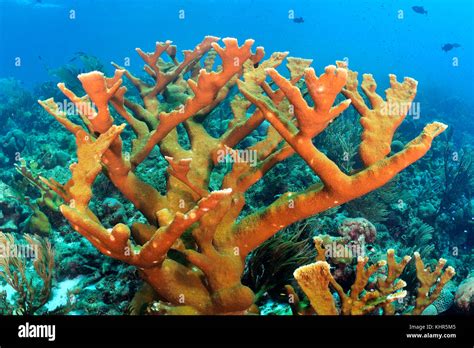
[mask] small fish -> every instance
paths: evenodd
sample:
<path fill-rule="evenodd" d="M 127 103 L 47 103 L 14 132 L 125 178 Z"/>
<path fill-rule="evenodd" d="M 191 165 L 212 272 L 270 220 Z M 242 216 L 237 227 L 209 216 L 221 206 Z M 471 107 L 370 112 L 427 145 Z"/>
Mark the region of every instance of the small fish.
<path fill-rule="evenodd" d="M 304 23 L 304 21 L 303 17 L 295 17 L 293 20 L 293 22 L 298 23 Z"/>
<path fill-rule="evenodd" d="M 69 60 L 69 62 L 72 62 L 79 58 L 87 56 L 88 55 L 84 52 L 80 51 L 74 53 L 74 57 Z"/>
<path fill-rule="evenodd" d="M 421 14 L 425 14 L 427 15 L 428 13 L 424 8 L 423 6 L 413 6 L 412 9 L 417 13 Z"/>
<path fill-rule="evenodd" d="M 447 43 L 443 45 L 441 49 L 446 52 L 450 51 L 451 50 L 454 48 L 462 47 L 461 46 L 461 45 L 456 43 L 450 44 L 451 43 Z"/>

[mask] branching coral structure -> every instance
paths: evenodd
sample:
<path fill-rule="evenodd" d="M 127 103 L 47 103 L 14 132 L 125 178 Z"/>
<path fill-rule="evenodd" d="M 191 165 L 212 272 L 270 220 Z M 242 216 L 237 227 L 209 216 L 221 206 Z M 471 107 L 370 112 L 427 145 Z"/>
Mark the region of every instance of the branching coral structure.
<path fill-rule="evenodd" d="M 406 285 L 405 281 L 400 278 L 406 266 L 411 260 L 410 256 L 403 257 L 400 262 L 397 262 L 394 249 L 387 250 L 387 260 L 381 260 L 367 267 L 368 257 L 358 256 L 355 281 L 347 293 L 331 274 L 329 263 L 325 261 L 326 258 L 321 248 L 322 240 L 318 236 L 315 240 L 315 245 L 318 251 L 317 262 L 300 267 L 294 271 L 294 277 L 310 301 L 311 306 L 317 315 L 359 315 L 371 313 L 381 308 L 386 315 L 395 315 L 395 308 L 392 303 L 407 296 L 407 292 L 403 289 Z M 454 268 L 450 266 L 443 270 L 446 264 L 446 259 L 440 259 L 433 271 L 424 265 L 419 253 L 414 252 L 417 277 L 419 282 L 415 305 L 408 311 L 404 313 L 418 315 L 438 298 L 443 288 L 455 274 Z M 331 290 L 335 291 L 341 303 L 338 309 Z M 386 266 L 387 270 L 385 275 L 377 274 L 377 272 Z M 370 282 L 375 282 L 375 287 L 371 289 L 366 289 Z M 371 277 L 376 278 L 371 281 Z M 293 296 L 292 292 L 288 293 Z"/>
<path fill-rule="evenodd" d="M 372 106 L 367 106 L 357 87 L 357 74 L 342 66 L 328 66 L 319 77 L 310 66 L 311 60 L 287 57 L 288 52 L 276 52 L 264 61 L 264 48 L 258 47 L 252 52 L 253 40 L 247 40 L 240 47 L 236 39 L 225 38 L 221 47 L 218 38 L 208 36 L 191 51 L 184 51 L 184 59 L 180 62 L 170 41 L 158 42 L 153 53 L 136 50 L 145 63 L 146 80 L 139 78 L 117 64 L 114 76 L 108 79 L 102 72 L 91 72 L 77 76 L 86 94 L 79 97 L 63 84 L 57 86 L 77 108 L 82 124 L 73 123 L 53 99 L 40 101 L 41 105 L 76 138 L 78 160 L 70 167 L 72 178 L 64 185 L 52 179 L 40 178 L 65 201 L 60 210 L 72 227 L 104 254 L 137 267 L 141 276 L 155 290 L 162 312 L 169 314 L 242 314 L 253 310 L 254 296 L 252 290 L 241 283 L 246 258 L 249 253 L 286 226 L 357 198 L 382 186 L 428 151 L 434 138 L 446 129 L 446 125 L 436 122 L 427 125 L 421 134 L 397 153 L 388 157 L 392 136 L 406 115 L 406 108 L 398 108 L 394 115 L 390 106 L 410 104 L 415 97 L 417 82 L 407 77 L 402 84 L 391 74 L 385 100 L 376 93 L 372 75 L 364 75 L 362 89 Z M 299 155 L 319 178 L 319 182 L 303 191 L 285 193 L 268 206 L 242 216 L 247 191 L 276 165 L 293 155 Z M 364 167 L 348 175 L 313 145 L 312 140 L 352 104 L 360 114 L 363 129 L 360 153 Z M 109 229 L 104 227 L 89 206 L 93 195 L 92 186 L 100 172 L 146 217 L 146 222 L 136 222 L 129 226 L 120 223 Z M 157 149 L 168 162 L 167 192 L 161 192 L 137 174 L 137 168 Z M 218 137 L 210 134 L 205 126 L 205 118 L 224 101 L 229 99 L 233 116 L 224 132 Z M 219 163 L 232 158 L 232 167 L 224 176 L 219 191 L 209 191 L 211 174 Z M 271 125 L 261 139 L 243 150 L 237 146 L 267 120 Z M 123 76 L 138 90 L 141 101 L 128 96 Z M 284 77 L 275 69 L 286 60 L 290 78 Z M 126 124 L 133 130 L 135 136 L 129 145 L 124 135 Z M 183 131 L 189 141 L 189 147 L 180 142 Z M 365 308 L 358 305 L 347 311 L 365 312 Z M 349 98 L 334 106 L 336 98 Z M 114 118 L 126 120 L 125 124 L 117 124 Z"/>

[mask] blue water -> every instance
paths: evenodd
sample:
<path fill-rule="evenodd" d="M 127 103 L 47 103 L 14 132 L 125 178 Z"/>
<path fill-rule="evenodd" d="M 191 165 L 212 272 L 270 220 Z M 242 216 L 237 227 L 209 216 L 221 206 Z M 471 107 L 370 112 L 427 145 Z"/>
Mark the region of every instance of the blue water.
<path fill-rule="evenodd" d="M 27 85 L 50 78 L 44 66 L 57 67 L 68 62 L 76 52 L 81 51 L 97 56 L 104 62 L 118 61 L 131 57 L 131 71 L 141 69 L 142 61 L 134 51 L 136 46 L 148 51 L 153 49 L 155 41 L 171 40 L 182 49 L 192 48 L 206 35 L 237 37 L 240 41 L 251 37 L 269 53 L 276 51 L 289 51 L 291 55 L 312 58 L 318 71 L 338 59 L 348 57 L 354 70 L 375 74 L 381 88 L 387 87 L 387 73 L 396 73 L 399 77 L 412 76 L 420 82 L 419 90 L 426 86 L 443 88 L 445 92 L 469 100 L 474 86 L 473 52 L 473 34 L 474 0 L 432 0 L 428 1 L 382 0 L 228 0 L 224 1 L 210 0 L 169 1 L 157 0 L 99 0 L 63 1 L 53 0 L 0 0 L 0 76 L 14 76 Z M 447 53 L 440 49 L 444 43 L 458 43 L 462 46 Z M 288 19 L 289 11 L 294 11 L 295 17 L 304 17 L 304 23 L 298 24 Z M 418 14 L 410 8 L 414 5 L 424 6 L 428 15 Z M 22 68 L 14 67 L 15 57 L 22 57 Z M 453 57 L 458 59 L 458 66 L 453 68 Z M 70 11 L 75 11 L 75 19 L 69 19 Z M 180 11 L 184 11 L 184 19 L 179 19 Z"/>

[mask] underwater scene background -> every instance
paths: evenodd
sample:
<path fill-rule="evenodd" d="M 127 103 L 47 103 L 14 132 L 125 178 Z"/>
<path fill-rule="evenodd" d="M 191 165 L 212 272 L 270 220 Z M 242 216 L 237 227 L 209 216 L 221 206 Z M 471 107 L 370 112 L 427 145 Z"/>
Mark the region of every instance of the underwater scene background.
<path fill-rule="evenodd" d="M 473 1 L 279 0 L 98 1 L 0 0 L 0 314 L 41 314 L 102 315 L 149 314 L 260 314 L 264 315 L 393 314 L 465 315 L 474 313 L 473 156 Z"/>

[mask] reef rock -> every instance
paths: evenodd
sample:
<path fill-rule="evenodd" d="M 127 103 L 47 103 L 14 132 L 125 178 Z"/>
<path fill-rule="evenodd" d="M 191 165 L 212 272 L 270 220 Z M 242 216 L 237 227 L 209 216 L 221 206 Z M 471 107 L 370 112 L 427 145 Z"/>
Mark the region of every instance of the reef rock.
<path fill-rule="evenodd" d="M 458 309 L 463 312 L 468 313 L 474 313 L 474 275 L 471 274 L 471 276 L 462 282 L 458 288 L 455 295 L 455 304 Z"/>

